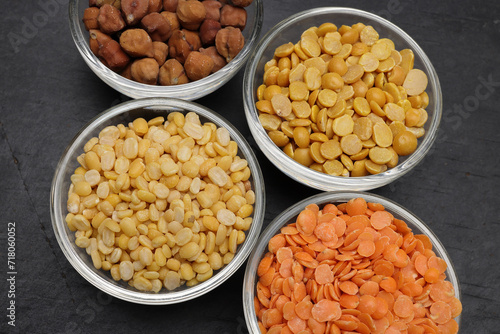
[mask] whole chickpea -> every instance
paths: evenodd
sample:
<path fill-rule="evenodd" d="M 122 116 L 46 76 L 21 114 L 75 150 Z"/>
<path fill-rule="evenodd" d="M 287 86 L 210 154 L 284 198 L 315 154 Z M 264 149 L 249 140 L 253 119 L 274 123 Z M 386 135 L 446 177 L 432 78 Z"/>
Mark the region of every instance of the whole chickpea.
<path fill-rule="evenodd" d="M 159 76 L 159 81 L 161 85 L 176 85 L 190 82 L 181 63 L 175 59 L 168 59 L 163 65 L 160 69 Z"/>
<path fill-rule="evenodd" d="M 141 24 L 151 37 L 152 41 L 159 41 L 164 42 L 169 39 L 172 33 L 171 27 L 169 22 L 164 16 L 159 13 L 154 12 L 147 15 L 141 20 Z"/>
<path fill-rule="evenodd" d="M 131 66 L 131 75 L 132 79 L 138 82 L 146 84 L 156 85 L 158 79 L 159 69 L 158 64 L 156 60 L 152 58 L 145 58 L 134 61 Z"/>
<path fill-rule="evenodd" d="M 184 63 L 186 59 L 190 52 L 194 50 L 198 50 L 201 46 L 201 41 L 197 33 L 187 30 L 184 29 L 180 30 L 175 30 L 172 35 L 168 42 L 170 58 L 174 58 L 180 62 L 180 63 Z"/>
<path fill-rule="evenodd" d="M 247 14 L 246 10 L 242 8 L 229 5 L 222 6 L 220 13 L 220 22 L 223 27 L 230 26 L 243 30 L 246 26 Z"/>
<path fill-rule="evenodd" d="M 184 65 L 186 73 L 189 79 L 193 81 L 201 79 L 207 76 L 211 73 L 214 66 L 214 62 L 210 56 L 204 55 L 198 51 L 192 51 L 188 56 L 186 60 Z"/>
<path fill-rule="evenodd" d="M 148 12 L 149 4 L 149 0 L 121 0 L 121 9 L 124 15 L 125 19 L 129 25 L 134 25 L 138 23 Z"/>
<path fill-rule="evenodd" d="M 218 53 L 216 48 L 215 46 L 211 46 L 207 48 L 201 48 L 200 47 L 199 52 L 210 57 L 211 57 L 214 62 L 214 66 L 212 70 L 212 74 L 216 72 L 222 68 L 227 64 L 226 60 Z"/>
<path fill-rule="evenodd" d="M 179 0 L 176 12 L 180 23 L 184 28 L 191 30 L 197 30 L 205 18 L 206 14 L 205 6 L 200 2 L 196 0 Z"/>
<path fill-rule="evenodd" d="M 240 29 L 229 26 L 218 31 L 216 38 L 216 46 L 218 53 L 225 58 L 228 63 L 240 52 L 244 45 L 244 38 L 242 34 Z"/>

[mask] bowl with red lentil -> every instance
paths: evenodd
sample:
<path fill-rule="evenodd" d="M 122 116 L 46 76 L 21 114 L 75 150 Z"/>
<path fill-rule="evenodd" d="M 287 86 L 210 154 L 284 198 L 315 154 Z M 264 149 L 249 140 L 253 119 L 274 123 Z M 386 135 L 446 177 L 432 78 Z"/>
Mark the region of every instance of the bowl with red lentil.
<path fill-rule="evenodd" d="M 251 333 L 298 333 L 302 331 L 318 333 L 338 333 L 345 331 L 364 333 L 411 332 L 418 333 L 426 331 L 449 333 L 458 333 L 462 308 L 458 279 L 452 263 L 443 245 L 429 227 L 415 215 L 400 205 L 383 197 L 368 193 L 351 191 L 347 192 L 325 192 L 300 201 L 278 215 L 263 232 L 247 263 L 243 291 L 243 300 L 246 323 Z"/>
<path fill-rule="evenodd" d="M 187 1 L 137 0 L 119 1 L 121 0 L 70 0 L 69 5 L 69 25 L 73 41 L 84 61 L 101 80 L 114 89 L 132 98 L 163 97 L 194 100 L 211 93 L 227 83 L 245 64 L 259 37 L 263 21 L 263 0 L 236 0 L 231 2 L 215 0 L 205 1 L 191 0 Z"/>
<path fill-rule="evenodd" d="M 422 48 L 404 31 L 390 22 L 374 14 L 351 8 L 328 7 L 311 9 L 294 15 L 280 22 L 261 39 L 246 67 L 243 84 L 245 114 L 254 139 L 267 158 L 281 171 L 296 181 L 321 190 L 369 190 L 388 184 L 412 170 L 427 154 L 436 138 L 442 112 L 442 100 L 440 84 L 435 70 Z"/>
<path fill-rule="evenodd" d="M 51 189 L 51 215 L 54 232 L 64 255 L 79 274 L 96 287 L 113 296 L 127 301 L 144 304 L 171 304 L 193 299 L 210 291 L 224 282 L 243 264 L 257 240 L 264 216 L 265 194 L 262 174 L 256 158 L 242 135 L 225 119 L 213 111 L 198 104 L 177 99 L 152 98 L 129 101 L 110 108 L 97 116 L 81 129 L 68 146 L 57 166 Z"/>

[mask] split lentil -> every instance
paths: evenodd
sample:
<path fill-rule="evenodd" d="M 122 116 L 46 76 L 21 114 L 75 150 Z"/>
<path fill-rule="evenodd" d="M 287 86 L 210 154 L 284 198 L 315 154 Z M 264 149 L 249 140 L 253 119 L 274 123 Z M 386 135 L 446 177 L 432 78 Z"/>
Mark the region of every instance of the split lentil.
<path fill-rule="evenodd" d="M 126 125 L 109 126 L 102 130 L 98 136 L 89 140 L 78 160 L 81 166 L 77 168 L 71 178 L 71 184 L 68 195 L 66 221 L 70 230 L 75 232 L 75 244 L 89 254 L 95 268 L 110 271 L 112 279 L 126 281 L 137 290 L 158 292 L 163 288 L 173 290 L 184 284 L 191 286 L 207 280 L 233 259 L 251 224 L 255 194 L 251 187 L 251 174 L 247 161 L 238 155 L 238 144 L 232 140 L 228 131 L 209 122 L 203 124 L 196 113 L 171 112 L 166 119 L 159 117 L 148 122 L 140 117 Z"/>
<path fill-rule="evenodd" d="M 262 85 L 258 86 L 256 107 L 259 113 L 259 120 L 273 142 L 289 156 L 301 164 L 329 175 L 358 176 L 381 173 L 398 165 L 400 156 L 410 155 L 417 149 L 418 139 L 425 134 L 424 126 L 427 120 L 428 95 L 425 91 L 428 83 L 427 75 L 421 70 L 414 68 L 414 55 L 411 49 L 396 50 L 394 42 L 386 38 L 381 38 L 373 27 L 358 23 L 351 26 L 344 25 L 340 27 L 328 22 L 316 27 L 312 27 L 303 32 L 298 43 L 289 42 L 276 48 L 273 59 L 266 62 Z"/>
<path fill-rule="evenodd" d="M 280 232 L 269 240 L 268 249 L 258 265 L 256 274 L 258 278 L 254 305 L 261 333 L 400 333 L 458 333 L 458 324 L 454 319 L 462 312 L 461 301 L 456 298 L 453 284 L 446 279 L 447 263 L 433 252 L 430 240 L 427 236 L 414 234 L 404 221 L 396 218 L 379 203 L 368 203 L 362 198 L 356 198 L 340 205 L 326 204 L 321 208 L 315 204 L 307 205 L 292 223 L 282 227 Z"/>

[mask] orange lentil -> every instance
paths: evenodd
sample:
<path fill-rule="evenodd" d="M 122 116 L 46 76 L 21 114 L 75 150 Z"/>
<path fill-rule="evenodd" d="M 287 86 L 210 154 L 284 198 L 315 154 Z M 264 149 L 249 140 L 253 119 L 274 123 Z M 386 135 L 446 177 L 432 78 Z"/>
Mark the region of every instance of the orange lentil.
<path fill-rule="evenodd" d="M 359 289 L 359 293 L 361 296 L 367 294 L 372 296 L 376 296 L 379 292 L 379 284 L 373 281 L 368 281 L 362 285 Z"/>
<path fill-rule="evenodd" d="M 289 301 L 283 305 L 283 309 L 282 314 L 283 312 L 283 318 L 287 320 L 290 320 L 297 316 L 295 312 L 295 305 L 293 302 Z"/>
<path fill-rule="evenodd" d="M 410 334 L 437 333 L 458 333 L 458 324 L 454 319 L 462 313 L 462 304 L 455 296 L 455 291 L 451 282 L 445 280 L 447 263 L 434 253 L 430 239 L 423 235 L 414 235 L 406 223 L 385 210 L 384 206 L 377 203 L 367 203 L 362 197 L 337 205 L 330 203 L 321 208 L 314 204 L 308 205 L 297 217 L 295 222 L 281 228 L 280 233 L 272 237 L 268 244 L 268 251 L 261 260 L 257 268 L 258 281 L 254 301 L 254 307 L 261 333 L 278 334 L 335 334 L 356 332 L 361 334 L 406 332 Z"/>
<path fill-rule="evenodd" d="M 346 205 L 346 213 L 351 216 L 361 215 L 365 214 L 367 209 L 367 205 L 366 201 L 362 198 L 355 198 L 350 200 L 349 200 Z"/>
<path fill-rule="evenodd" d="M 330 321 L 334 321 L 340 318 L 342 314 L 339 302 L 331 301 L 324 299 L 313 305 L 311 310 L 311 314 L 314 319 L 320 322 Z"/>
<path fill-rule="evenodd" d="M 437 325 L 439 330 L 440 330 L 442 334 L 448 334 L 457 333 L 459 328 L 458 323 L 453 319 L 452 319 L 446 323 Z"/>
<path fill-rule="evenodd" d="M 270 240 L 268 244 L 268 248 L 270 252 L 275 254 L 278 249 L 285 246 L 286 244 L 286 240 L 284 236 L 282 235 L 274 235 Z"/>
<path fill-rule="evenodd" d="M 313 307 L 313 303 L 309 300 L 305 298 L 305 299 L 295 305 L 295 311 L 296 315 L 305 320 L 308 320 L 311 316 L 311 312 Z"/>
<path fill-rule="evenodd" d="M 381 211 L 385 210 L 384 206 L 381 204 L 380 203 L 368 202 L 367 205 L 368 208 L 373 211 Z"/>
<path fill-rule="evenodd" d="M 360 311 L 371 315 L 372 314 L 376 311 L 377 303 L 376 298 L 370 295 L 362 295 L 360 298 L 359 306 L 356 308 Z"/>
<path fill-rule="evenodd" d="M 356 295 L 358 292 L 358 286 L 354 283 L 350 281 L 346 281 L 339 284 L 339 286 L 340 290 L 345 293 L 351 295 Z"/>
<path fill-rule="evenodd" d="M 375 311 L 371 314 L 372 318 L 375 319 L 380 319 L 384 317 L 386 315 L 389 310 L 389 305 L 386 299 L 382 298 L 379 292 L 379 296 L 375 297 L 376 307 Z M 391 305 L 391 310 L 392 308 L 392 303 Z"/>
<path fill-rule="evenodd" d="M 354 295 L 342 294 L 340 297 L 339 302 L 342 307 L 346 309 L 354 309 L 358 307 L 359 303 L 359 297 L 358 295 Z"/>
<path fill-rule="evenodd" d="M 297 223 L 296 227 L 299 232 L 304 235 L 310 235 L 313 233 L 316 226 L 317 215 L 314 211 L 307 209 L 301 212 L 297 218 Z"/>

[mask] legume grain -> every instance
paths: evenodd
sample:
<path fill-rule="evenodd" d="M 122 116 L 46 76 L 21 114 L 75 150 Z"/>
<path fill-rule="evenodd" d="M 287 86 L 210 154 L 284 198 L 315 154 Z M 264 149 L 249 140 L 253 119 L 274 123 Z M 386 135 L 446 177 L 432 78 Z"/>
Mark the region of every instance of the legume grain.
<path fill-rule="evenodd" d="M 447 263 L 435 254 L 428 236 L 414 234 L 404 221 L 396 218 L 379 203 L 368 203 L 362 198 L 356 198 L 340 205 L 326 204 L 321 208 L 315 204 L 307 205 L 292 223 L 282 227 L 279 233 L 269 239 L 268 248 L 257 268 L 257 280 L 254 307 L 261 333 L 404 333 L 458 333 L 458 325 L 454 318 L 460 315 L 462 308 L 460 300 L 456 298 L 453 284 L 446 279 Z"/>
<path fill-rule="evenodd" d="M 228 129 L 218 128 L 214 123 L 202 123 L 196 113 L 171 112 L 166 119 L 158 117 L 149 121 L 139 117 L 127 125 L 108 126 L 84 146 L 84 153 L 78 159 L 81 166 L 77 168 L 71 178 L 71 184 L 68 195 L 66 221 L 70 230 L 75 232 L 75 244 L 90 255 L 95 268 L 110 271 L 112 279 L 126 281 L 137 290 L 158 292 L 163 288 L 173 290 L 182 285 L 192 286 L 207 280 L 233 259 L 251 224 L 255 194 L 251 187 L 251 173 L 246 160 L 238 155 L 238 144 L 231 139 Z"/>
<path fill-rule="evenodd" d="M 425 134 L 424 126 L 429 116 L 425 109 L 428 105 L 427 76 L 423 71 L 413 68 L 414 56 L 411 49 L 396 50 L 394 42 L 386 38 L 381 38 L 375 29 L 362 23 L 338 27 L 328 21 L 318 27 L 312 27 L 303 32 L 298 43 L 289 42 L 276 48 L 273 59 L 266 63 L 262 86 L 258 86 L 256 107 L 259 113 L 259 120 L 273 142 L 294 160 L 315 170 L 332 175 L 357 176 L 381 173 L 398 165 L 399 157 L 412 154 L 417 148 L 419 138 Z"/>

